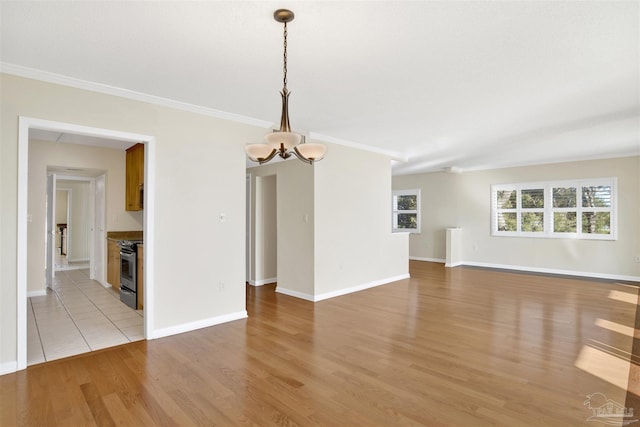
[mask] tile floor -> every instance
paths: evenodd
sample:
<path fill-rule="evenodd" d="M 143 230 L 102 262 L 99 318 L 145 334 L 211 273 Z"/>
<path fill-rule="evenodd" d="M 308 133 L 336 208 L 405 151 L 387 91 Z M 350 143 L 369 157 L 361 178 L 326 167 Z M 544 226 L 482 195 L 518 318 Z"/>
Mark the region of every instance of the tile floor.
<path fill-rule="evenodd" d="M 104 287 L 96 281 L 89 279 L 89 269 L 57 271 L 53 289 L 47 291 L 47 295 L 28 298 L 27 341 L 27 364 L 31 365 L 130 342 L 144 339 L 143 310 L 134 310 L 120 302 L 117 291 Z"/>
<path fill-rule="evenodd" d="M 69 262 L 67 256 L 60 254 L 58 251 L 55 256 L 55 267 L 56 271 L 64 270 L 79 269 L 84 269 L 89 268 L 89 261 L 73 261 Z"/>

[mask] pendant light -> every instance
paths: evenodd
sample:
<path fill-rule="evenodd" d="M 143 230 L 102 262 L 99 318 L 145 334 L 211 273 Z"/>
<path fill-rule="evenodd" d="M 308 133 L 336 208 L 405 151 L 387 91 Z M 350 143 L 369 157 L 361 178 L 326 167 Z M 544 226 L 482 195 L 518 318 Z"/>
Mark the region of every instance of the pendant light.
<path fill-rule="evenodd" d="M 288 101 L 290 93 L 287 88 L 287 23 L 294 19 L 294 15 L 292 11 L 285 9 L 279 9 L 274 12 L 274 19 L 278 22 L 283 23 L 284 29 L 283 82 L 283 88 L 281 92 L 282 106 L 280 128 L 279 130 L 265 135 L 265 143 L 253 144 L 245 146 L 245 150 L 250 160 L 263 164 L 268 162 L 278 155 L 284 159 L 288 159 L 293 154 L 299 159 L 311 165 L 316 161 L 322 160 L 328 148 L 323 144 L 311 143 L 306 143 L 304 137 L 297 133 L 291 131 L 288 112 Z"/>

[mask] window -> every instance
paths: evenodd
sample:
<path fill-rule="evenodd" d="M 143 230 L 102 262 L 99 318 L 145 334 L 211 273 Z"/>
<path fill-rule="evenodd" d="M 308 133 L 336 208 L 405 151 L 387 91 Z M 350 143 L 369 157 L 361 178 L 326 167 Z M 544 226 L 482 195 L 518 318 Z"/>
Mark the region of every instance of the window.
<path fill-rule="evenodd" d="M 492 234 L 498 236 L 517 236 L 616 240 L 617 236 L 615 208 L 616 178 L 604 178 L 569 181 L 492 185 Z"/>
<path fill-rule="evenodd" d="M 420 189 L 415 190 L 401 190 L 393 191 L 392 204 L 392 218 L 393 222 L 392 226 L 393 232 L 403 232 L 420 233 Z"/>

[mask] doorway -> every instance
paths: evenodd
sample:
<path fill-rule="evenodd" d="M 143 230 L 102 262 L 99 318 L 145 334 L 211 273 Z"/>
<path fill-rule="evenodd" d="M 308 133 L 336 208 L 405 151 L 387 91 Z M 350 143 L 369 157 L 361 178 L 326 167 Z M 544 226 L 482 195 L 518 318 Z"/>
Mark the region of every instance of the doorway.
<path fill-rule="evenodd" d="M 255 180 L 255 215 L 253 236 L 254 240 L 253 279 L 249 283 L 255 286 L 259 286 L 277 282 L 277 179 L 276 175 L 269 175 L 267 176 L 258 176 Z"/>
<path fill-rule="evenodd" d="M 53 259 L 46 262 L 53 262 L 54 277 L 56 272 L 78 269 L 89 269 L 91 273 L 97 269 L 91 265 L 103 263 L 102 257 L 94 252 L 92 242 L 101 238 L 95 234 L 100 230 L 96 220 L 97 216 L 104 217 L 104 212 L 99 213 L 97 207 L 99 198 L 104 196 L 104 192 L 95 192 L 95 179 L 83 176 L 66 176 L 53 173 L 55 189 L 55 195 L 47 194 L 47 205 L 53 204 L 55 213 L 53 218 L 46 218 L 53 225 L 54 251 Z M 93 274 L 89 274 L 92 279 L 96 278 Z"/>
<path fill-rule="evenodd" d="M 155 156 L 155 139 L 150 136 L 99 128 L 95 128 L 72 124 L 24 117 L 20 117 L 18 137 L 18 203 L 17 298 L 18 302 L 17 313 L 17 370 L 25 369 L 27 364 L 27 270 L 28 250 L 27 223 L 31 220 L 33 214 L 28 212 L 28 203 L 29 141 L 31 133 L 41 131 L 62 133 L 94 140 L 98 139 L 110 141 L 114 144 L 126 142 L 131 144 L 141 142 L 145 144 L 145 209 L 143 213 L 143 230 L 145 237 L 144 280 L 146 285 L 144 297 L 145 314 L 144 319 L 144 337 L 148 339 L 153 338 L 153 286 L 154 228 L 153 215 L 155 187 L 155 174 L 153 160 Z M 104 265 L 88 270 L 90 274 L 104 279 Z M 90 250 L 96 250 L 99 246 L 104 248 L 105 242 L 104 238 L 100 243 L 96 239 L 90 239 Z M 104 185 L 104 179 L 96 179 L 94 186 Z M 95 255 L 104 259 L 104 249 Z"/>

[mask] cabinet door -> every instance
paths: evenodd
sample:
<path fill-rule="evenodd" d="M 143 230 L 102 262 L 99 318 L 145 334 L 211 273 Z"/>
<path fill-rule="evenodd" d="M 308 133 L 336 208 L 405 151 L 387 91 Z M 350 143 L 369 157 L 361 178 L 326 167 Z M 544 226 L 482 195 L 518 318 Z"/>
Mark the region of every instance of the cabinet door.
<path fill-rule="evenodd" d="M 112 285 L 115 289 L 120 289 L 120 257 L 119 248 L 116 242 L 112 240 L 108 240 L 107 261 L 107 282 Z"/>
<path fill-rule="evenodd" d="M 139 245 L 137 249 L 137 309 L 143 309 L 144 303 L 144 276 L 143 271 L 144 249 L 144 245 Z"/>
<path fill-rule="evenodd" d="M 139 143 L 128 149 L 126 153 L 126 211 L 137 211 L 142 210 L 143 206 L 141 191 L 141 187 L 144 182 L 144 144 Z"/>

